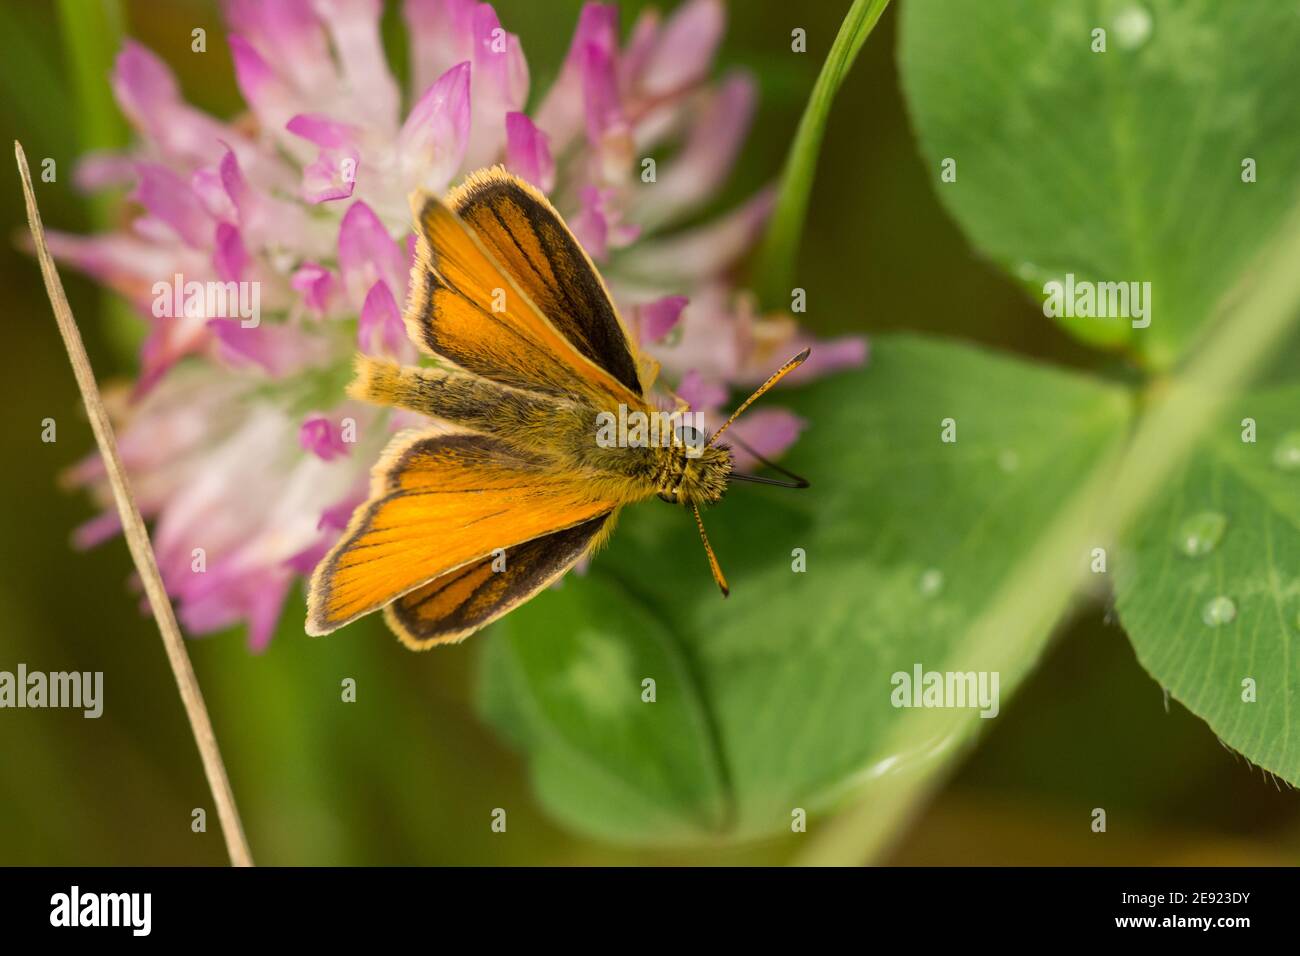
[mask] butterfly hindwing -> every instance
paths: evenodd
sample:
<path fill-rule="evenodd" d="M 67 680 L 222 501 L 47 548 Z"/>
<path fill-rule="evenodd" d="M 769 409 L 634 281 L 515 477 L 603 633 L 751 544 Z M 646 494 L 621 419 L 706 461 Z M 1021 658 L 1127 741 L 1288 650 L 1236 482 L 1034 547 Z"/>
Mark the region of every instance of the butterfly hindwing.
<path fill-rule="evenodd" d="M 586 485 L 555 470 L 549 463 L 483 435 L 465 433 L 398 435 L 377 465 L 369 502 L 358 508 L 343 536 L 314 572 L 309 594 L 308 633 L 324 634 L 382 606 L 444 574 L 476 562 L 498 549 L 513 547 L 607 514 L 615 505 L 595 499 Z"/>
<path fill-rule="evenodd" d="M 385 608 L 385 619 L 406 645 L 416 650 L 458 641 L 507 613 L 562 576 L 581 557 L 600 543 L 613 525 L 616 512 L 609 512 L 568 528 L 505 549 L 443 575 L 403 595 Z"/>

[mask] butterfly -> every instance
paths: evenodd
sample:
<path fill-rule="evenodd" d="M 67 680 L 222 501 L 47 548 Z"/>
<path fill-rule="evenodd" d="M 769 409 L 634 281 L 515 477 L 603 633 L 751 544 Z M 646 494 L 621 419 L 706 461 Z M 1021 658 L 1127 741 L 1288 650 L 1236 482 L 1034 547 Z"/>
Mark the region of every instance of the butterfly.
<path fill-rule="evenodd" d="M 808 356 L 807 349 L 781 367 L 707 441 L 676 412 L 658 410 L 647 393 L 657 366 L 638 354 L 595 266 L 544 194 L 499 166 L 475 172 L 444 200 L 419 192 L 411 200 L 418 246 L 404 319 L 408 336 L 436 365 L 415 367 L 359 354 L 350 396 L 422 413 L 451 427 L 399 433 L 373 469 L 370 498 L 356 509 L 342 537 L 314 570 L 309 590 L 306 632 L 321 636 L 380 608 L 393 632 L 413 650 L 461 640 L 535 596 L 608 539 L 622 507 L 655 496 L 693 510 L 712 573 L 725 597 L 728 585 L 705 532 L 699 508 L 720 500 L 731 480 L 782 481 L 733 473 L 732 451 L 717 440 L 750 404 Z M 642 422 L 668 420 L 654 441 L 597 440 L 616 415 Z M 808 483 L 775 465 L 799 487 Z"/>

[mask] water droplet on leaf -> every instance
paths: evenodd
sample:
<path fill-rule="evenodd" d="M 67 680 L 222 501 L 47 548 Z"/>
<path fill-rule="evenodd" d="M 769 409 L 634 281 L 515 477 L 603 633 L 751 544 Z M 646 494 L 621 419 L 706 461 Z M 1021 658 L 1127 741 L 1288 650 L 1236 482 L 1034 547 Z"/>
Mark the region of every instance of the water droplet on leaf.
<path fill-rule="evenodd" d="M 923 597 L 932 597 L 936 595 L 942 590 L 944 583 L 944 575 L 940 570 L 932 568 L 923 572 L 918 582 L 918 590 Z"/>
<path fill-rule="evenodd" d="M 1211 627 L 1218 627 L 1230 623 L 1235 619 L 1237 611 L 1235 603 L 1230 597 L 1219 595 L 1210 600 L 1203 609 L 1202 616 L 1204 623 Z"/>
<path fill-rule="evenodd" d="M 997 461 L 999 467 L 1003 472 L 1012 473 L 1019 469 L 1020 460 L 1017 452 L 1011 449 L 1005 449 L 999 453 Z"/>
<path fill-rule="evenodd" d="M 1153 22 L 1150 12 L 1140 4 L 1132 4 L 1119 11 L 1114 20 L 1113 31 L 1117 42 L 1121 48 L 1131 50 L 1136 49 L 1144 44 L 1149 38 L 1152 32 Z"/>
<path fill-rule="evenodd" d="M 1223 537 L 1227 522 L 1226 516 L 1220 512 L 1204 511 L 1193 515 L 1187 518 L 1179 525 L 1176 538 L 1176 544 L 1183 553 L 1190 557 L 1198 557 L 1209 553 L 1215 549 Z"/>
<path fill-rule="evenodd" d="M 1286 471 L 1300 470 L 1300 431 L 1293 431 L 1284 435 L 1275 447 L 1273 452 L 1272 459 L 1275 466 Z"/>

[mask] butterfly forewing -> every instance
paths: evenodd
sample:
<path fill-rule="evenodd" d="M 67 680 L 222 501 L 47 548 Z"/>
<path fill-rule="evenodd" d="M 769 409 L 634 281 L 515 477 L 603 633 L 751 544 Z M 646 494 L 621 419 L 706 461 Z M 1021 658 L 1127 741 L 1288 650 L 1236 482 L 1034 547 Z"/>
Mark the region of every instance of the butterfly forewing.
<path fill-rule="evenodd" d="M 473 176 L 447 199 L 449 207 L 472 229 L 492 256 L 506 269 L 524 293 L 577 350 L 633 392 L 642 393 L 636 359 L 627 334 L 597 269 L 545 196 L 529 184 L 496 168 Z"/>
<path fill-rule="evenodd" d="M 412 297 L 406 313 L 407 330 L 417 345 L 476 374 L 510 386 L 565 397 L 580 396 L 599 407 L 644 401 L 633 371 L 631 388 L 582 350 L 591 348 L 596 335 L 588 330 L 578 340 L 565 335 L 524 289 L 525 285 L 552 300 L 563 296 L 558 290 L 545 290 L 533 272 L 521 277 L 498 261 L 485 240 L 439 199 L 427 195 L 415 201 L 419 253 L 412 279 Z M 561 319 L 566 330 L 577 335 L 584 327 L 574 320 Z M 626 340 L 614 315 L 615 328 L 622 341 L 614 340 L 629 355 Z M 600 282 L 593 274 L 589 281 Z"/>

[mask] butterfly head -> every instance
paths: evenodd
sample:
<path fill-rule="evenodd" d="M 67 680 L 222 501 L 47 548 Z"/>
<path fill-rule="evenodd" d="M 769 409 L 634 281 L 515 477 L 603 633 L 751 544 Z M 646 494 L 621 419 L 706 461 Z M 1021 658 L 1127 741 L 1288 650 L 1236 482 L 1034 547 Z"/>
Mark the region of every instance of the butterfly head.
<path fill-rule="evenodd" d="M 732 469 L 732 457 L 728 447 L 689 445 L 664 448 L 656 482 L 660 499 L 676 504 L 704 505 L 718 502 L 725 492 Z"/>

